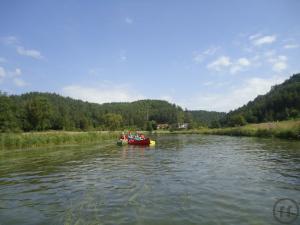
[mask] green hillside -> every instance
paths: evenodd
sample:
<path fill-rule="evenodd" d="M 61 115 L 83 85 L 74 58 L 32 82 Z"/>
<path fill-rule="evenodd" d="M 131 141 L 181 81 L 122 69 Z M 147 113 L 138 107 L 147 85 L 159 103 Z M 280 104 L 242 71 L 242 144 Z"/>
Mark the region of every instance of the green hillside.
<path fill-rule="evenodd" d="M 283 83 L 275 86 L 266 94 L 257 97 L 252 101 L 236 110 L 232 111 L 227 114 L 218 112 L 212 112 L 201 110 L 189 111 L 187 110 L 183 111 L 181 107 L 163 100 L 142 100 L 133 102 L 96 104 L 61 96 L 57 94 L 33 92 L 20 95 L 7 95 L 0 92 L 0 132 L 17 131 L 67 130 L 106 130 L 129 129 L 144 129 L 151 130 L 156 128 L 156 124 L 161 123 L 167 123 L 176 127 L 176 124 L 185 122 L 190 124 L 190 128 L 196 128 L 200 126 L 217 127 L 224 127 L 244 125 L 250 123 L 257 123 L 287 120 L 300 117 L 300 74 L 295 74 Z"/>
<path fill-rule="evenodd" d="M 171 104 L 166 101 L 156 100 L 142 100 L 129 103 L 111 103 L 99 104 L 91 103 L 60 96 L 56 94 L 33 92 L 21 95 L 14 95 L 8 96 L 2 93 L 0 96 L 0 130 L 3 132 L 7 131 L 58 130 L 114 130 L 127 127 L 128 128 L 146 129 L 148 126 L 154 127 L 156 123 L 165 123 L 174 124 L 184 121 L 184 112 L 178 105 Z"/>
<path fill-rule="evenodd" d="M 227 114 L 224 112 L 208 111 L 202 110 L 192 110 L 187 112 L 190 113 L 192 119 L 194 123 L 199 124 L 197 125 L 207 126 L 209 127 L 214 126 L 215 121 L 217 121 L 223 118 Z"/>
<path fill-rule="evenodd" d="M 279 121 L 297 118 L 300 116 L 300 74 L 295 74 L 281 84 L 273 86 L 267 94 L 256 97 L 254 100 L 236 110 L 229 112 L 224 118 L 219 121 L 222 126 L 235 126 L 244 125 L 248 123 L 259 123 L 271 121 Z"/>

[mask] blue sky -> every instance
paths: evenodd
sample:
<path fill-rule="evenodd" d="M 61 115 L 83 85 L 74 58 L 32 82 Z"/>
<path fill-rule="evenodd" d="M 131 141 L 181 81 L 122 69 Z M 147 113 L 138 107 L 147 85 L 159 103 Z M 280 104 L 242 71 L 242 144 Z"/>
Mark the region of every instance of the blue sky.
<path fill-rule="evenodd" d="M 228 111 L 243 105 L 258 95 L 266 93 L 272 85 L 280 83 L 294 73 L 300 72 L 299 60 L 300 56 L 300 1 L 295 0 L 207 1 L 160 1 L 156 0 L 150 1 L 139 0 L 135 1 L 54 1 L 29 1 L 1 0 L 0 8 L 0 89 L 10 94 L 18 94 L 30 91 L 55 92 L 63 95 L 98 103 L 117 101 L 130 101 L 147 98 L 156 99 L 164 99 L 188 109 L 196 109 Z"/>

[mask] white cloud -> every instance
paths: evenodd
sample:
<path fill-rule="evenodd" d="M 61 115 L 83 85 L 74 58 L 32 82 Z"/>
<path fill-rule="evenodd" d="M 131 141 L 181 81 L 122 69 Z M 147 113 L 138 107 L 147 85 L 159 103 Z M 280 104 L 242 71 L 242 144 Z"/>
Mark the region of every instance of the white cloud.
<path fill-rule="evenodd" d="M 208 69 L 212 69 L 216 71 L 220 71 L 223 69 L 229 69 L 230 74 L 234 74 L 240 71 L 246 70 L 245 69 L 245 68 L 250 66 L 251 64 L 250 60 L 244 57 L 240 58 L 235 61 L 231 60 L 229 57 L 225 56 L 222 56 L 217 59 L 209 64 L 207 66 Z"/>
<path fill-rule="evenodd" d="M 251 40 L 256 39 L 262 35 L 261 33 L 257 33 L 253 35 L 251 35 L 249 36 L 249 40 Z"/>
<path fill-rule="evenodd" d="M 21 75 L 22 74 L 22 70 L 19 68 L 15 68 L 17 69 L 10 71 L 12 70 L 6 71 L 6 77 L 10 79 L 11 78 L 17 77 Z"/>
<path fill-rule="evenodd" d="M 287 57 L 283 55 L 279 55 L 279 56 L 269 58 L 268 60 L 272 65 L 272 67 L 273 71 L 278 72 L 280 72 L 286 69 L 287 67 Z"/>
<path fill-rule="evenodd" d="M 275 63 L 272 68 L 274 71 L 279 72 L 286 69 L 287 67 L 287 66 L 286 62 L 280 61 L 276 63 Z"/>
<path fill-rule="evenodd" d="M 15 71 L 15 75 L 19 76 L 20 74 L 21 76 L 22 72 L 20 68 L 16 68 Z"/>
<path fill-rule="evenodd" d="M 132 24 L 133 23 L 133 19 L 128 17 L 127 18 L 126 16 L 125 21 L 127 24 Z"/>
<path fill-rule="evenodd" d="M 207 65 L 208 70 L 209 69 L 212 69 L 218 71 L 219 71 L 223 68 L 225 67 L 229 67 L 232 64 L 229 57 L 225 56 L 222 56 L 220 57 L 216 60 Z"/>
<path fill-rule="evenodd" d="M 200 53 L 195 53 L 194 58 L 193 56 L 193 61 L 197 63 L 200 63 L 204 61 L 204 60 L 207 56 L 211 56 L 215 54 L 219 48 L 219 47 L 214 46 L 212 47 L 211 47 L 207 49 Z"/>
<path fill-rule="evenodd" d="M 238 73 L 236 72 L 242 71 L 247 67 L 251 65 L 250 61 L 246 58 L 242 57 L 244 58 L 240 58 L 235 62 L 234 62 L 230 68 L 230 73 L 233 74 Z"/>
<path fill-rule="evenodd" d="M 2 43 L 3 43 L 7 45 L 14 45 L 19 43 L 19 41 L 17 37 L 13 36 L 5 36 L 7 37 L 3 37 L 0 39 Z"/>
<path fill-rule="evenodd" d="M 196 95 L 188 101 L 186 101 L 181 105 L 190 109 L 199 109 L 219 111 L 225 111 L 227 112 L 242 106 L 252 100 L 258 95 L 261 95 L 267 93 L 273 85 L 278 84 L 284 81 L 284 78 L 280 77 L 262 78 L 257 77 L 253 77 L 244 81 L 242 84 L 237 87 L 232 85 L 232 88 L 224 93 L 220 94 L 208 93 L 203 93 Z"/>
<path fill-rule="evenodd" d="M 300 46 L 300 45 L 296 44 L 287 44 L 283 46 L 285 47 L 283 48 L 288 49 L 292 49 L 299 48 Z"/>
<path fill-rule="evenodd" d="M 7 71 L 7 77 L 12 78 L 20 76 L 22 74 L 22 70 L 19 68 L 14 69 L 16 70 L 11 71 Z"/>
<path fill-rule="evenodd" d="M 18 77 L 22 74 L 22 72 L 20 68 L 17 68 L 13 71 L 7 71 L 2 67 L 0 67 L 0 82 L 2 82 L 4 78 L 5 79 L 19 87 L 27 86 L 29 84 L 22 79 Z"/>
<path fill-rule="evenodd" d="M 243 66 L 249 66 L 250 65 L 250 61 L 246 58 L 239 58 L 237 62 L 238 65 Z"/>
<path fill-rule="evenodd" d="M 20 78 L 14 78 L 13 81 L 14 84 L 19 87 L 23 87 L 28 85 L 29 84 L 22 79 Z"/>
<path fill-rule="evenodd" d="M 17 53 L 20 55 L 28 56 L 36 59 L 42 59 L 43 57 L 39 51 L 34 49 L 25 49 L 24 47 L 20 46 L 18 46 L 17 49 Z"/>
<path fill-rule="evenodd" d="M 6 36 L 8 37 L 4 37 L 0 38 L 0 39 L 4 44 L 11 45 L 15 47 L 18 54 L 21 55 L 31 57 L 37 59 L 42 59 L 44 58 L 40 52 L 41 51 L 39 51 L 35 49 L 26 49 L 22 46 L 20 41 L 14 36 Z"/>
<path fill-rule="evenodd" d="M 64 87 L 63 86 L 62 93 L 63 95 L 72 97 L 73 98 L 96 103 L 117 102 L 127 102 L 141 99 L 145 98 L 141 95 L 133 91 L 130 87 L 122 85 L 123 86 L 114 85 L 110 84 L 108 85 L 102 85 L 89 87 L 87 86 L 75 85 L 71 85 Z"/>
<path fill-rule="evenodd" d="M 253 39 L 252 42 L 255 46 L 260 46 L 266 44 L 270 44 L 276 41 L 276 36 L 274 35 L 268 35 L 270 36 L 266 36 L 255 38 Z"/>

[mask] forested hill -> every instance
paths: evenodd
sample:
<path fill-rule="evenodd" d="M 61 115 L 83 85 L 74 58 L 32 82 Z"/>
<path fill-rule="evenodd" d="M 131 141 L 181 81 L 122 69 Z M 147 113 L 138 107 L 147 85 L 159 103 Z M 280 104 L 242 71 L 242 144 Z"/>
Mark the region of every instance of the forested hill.
<path fill-rule="evenodd" d="M 181 107 L 161 100 L 142 100 L 129 103 L 111 103 L 99 104 L 86 102 L 50 93 L 45 93 L 33 92 L 21 95 L 6 95 L 0 91 L 0 132 L 12 131 L 55 130 L 105 130 L 128 129 L 155 129 L 157 123 L 167 123 L 176 127 L 178 123 L 186 122 L 190 124 L 190 128 L 195 128 L 201 126 L 207 126 L 214 127 L 243 125 L 247 123 L 257 123 L 270 121 L 285 120 L 300 117 L 300 74 L 295 74 L 283 83 L 275 86 L 265 95 L 259 96 L 245 105 L 227 114 L 216 112 L 209 112 L 201 110 L 195 111 L 183 111 Z"/>
<path fill-rule="evenodd" d="M 216 118 L 215 113 L 209 118 L 210 112 L 201 111 L 201 113 L 196 113 L 196 111 L 183 111 L 181 107 L 161 100 L 142 100 L 129 103 L 111 103 L 99 104 L 86 102 L 50 93 L 45 93 L 33 92 L 21 95 L 7 95 L 0 92 L 0 132 L 15 131 L 30 131 L 53 130 L 105 130 L 128 129 L 154 129 L 158 123 L 166 123 L 176 128 L 177 124 L 186 122 L 190 123 L 190 127 L 196 127 L 210 124 L 212 118 Z"/>
<path fill-rule="evenodd" d="M 184 112 L 179 106 L 160 100 L 142 100 L 129 103 L 110 103 L 100 104 L 90 103 L 61 96 L 56 94 L 34 92 L 21 95 L 14 95 L 8 96 L 4 94 L 0 94 L 0 131 L 11 131 L 18 130 L 22 131 L 41 130 L 106 130 L 108 129 L 113 130 L 123 128 L 133 128 L 144 129 L 150 126 L 154 127 L 155 123 L 164 123 L 175 124 L 179 122 L 184 122 Z"/>
<path fill-rule="evenodd" d="M 273 86 L 267 94 L 256 97 L 254 100 L 236 110 L 229 112 L 224 118 L 220 120 L 220 126 L 230 126 L 243 125 L 247 123 L 258 123 L 262 122 L 288 120 L 286 119 L 298 118 L 300 115 L 300 74 L 295 74 L 281 84 Z"/>
<path fill-rule="evenodd" d="M 225 117 L 226 113 L 224 112 L 209 111 L 201 110 L 189 110 L 191 111 L 187 111 L 191 114 L 191 117 L 194 123 L 199 124 L 201 124 L 205 126 L 212 126 L 214 122 L 219 120 Z"/>

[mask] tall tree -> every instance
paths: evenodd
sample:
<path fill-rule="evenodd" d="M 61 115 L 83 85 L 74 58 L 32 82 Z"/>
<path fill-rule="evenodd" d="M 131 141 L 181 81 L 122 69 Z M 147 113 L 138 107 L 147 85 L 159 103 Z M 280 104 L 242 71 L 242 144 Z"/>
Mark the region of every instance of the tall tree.
<path fill-rule="evenodd" d="M 29 123 L 29 130 L 45 130 L 49 128 L 50 128 L 51 113 L 52 111 L 51 106 L 46 98 L 40 97 L 36 97 L 32 99 L 31 99 L 27 102 L 25 107 L 27 119 Z"/>

